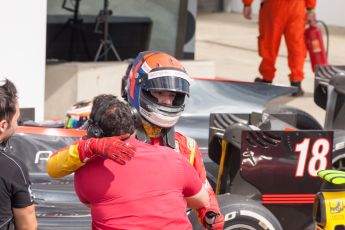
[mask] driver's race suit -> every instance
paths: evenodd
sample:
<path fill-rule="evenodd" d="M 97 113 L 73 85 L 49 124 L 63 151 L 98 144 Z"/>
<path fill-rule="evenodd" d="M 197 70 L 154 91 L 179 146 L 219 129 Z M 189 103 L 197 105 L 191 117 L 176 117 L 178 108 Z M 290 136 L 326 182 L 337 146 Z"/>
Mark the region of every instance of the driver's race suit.
<path fill-rule="evenodd" d="M 176 152 L 183 154 L 189 161 L 193 166 L 197 172 L 201 180 L 208 192 L 210 199 L 210 206 L 199 209 L 197 212 L 200 223 L 202 223 L 202 219 L 205 215 L 206 211 L 212 211 L 216 213 L 220 213 L 219 205 L 216 199 L 216 196 L 212 188 L 208 182 L 206 176 L 206 171 L 203 162 L 202 157 L 197 144 L 195 140 L 176 132 L 175 135 L 175 148 Z M 48 158 L 47 167 L 47 172 L 51 177 L 56 178 L 60 178 L 72 173 L 85 164 L 79 159 L 78 146 L 78 141 L 70 146 L 60 150 L 56 152 Z M 156 145 L 163 145 L 161 136 L 156 138 L 150 138 L 151 144 Z"/>

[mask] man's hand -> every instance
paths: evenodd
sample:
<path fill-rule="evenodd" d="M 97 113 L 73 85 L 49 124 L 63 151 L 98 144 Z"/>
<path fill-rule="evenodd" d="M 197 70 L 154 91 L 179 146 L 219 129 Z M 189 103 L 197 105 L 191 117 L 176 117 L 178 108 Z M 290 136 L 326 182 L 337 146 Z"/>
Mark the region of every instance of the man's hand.
<path fill-rule="evenodd" d="M 252 7 L 250 6 L 244 6 L 243 11 L 243 15 L 246 19 L 251 20 L 252 18 Z"/>
<path fill-rule="evenodd" d="M 308 10 L 306 14 L 306 19 L 308 24 L 313 25 L 317 24 L 316 23 L 316 16 L 314 10 Z"/>
<path fill-rule="evenodd" d="M 129 136 L 127 135 L 123 135 L 115 137 L 95 138 L 91 138 L 84 140 L 78 141 L 78 149 L 80 160 L 83 162 L 87 162 L 91 158 L 97 155 L 105 157 L 110 159 L 122 165 L 125 165 L 127 161 L 131 160 L 135 153 L 135 148 L 128 143 L 124 142 L 122 139 Z"/>
<path fill-rule="evenodd" d="M 217 213 L 213 211 L 209 210 L 210 211 L 207 211 L 204 218 L 203 217 L 204 226 L 207 228 L 205 229 L 216 230 L 223 230 L 224 228 L 224 217 L 221 213 Z"/>

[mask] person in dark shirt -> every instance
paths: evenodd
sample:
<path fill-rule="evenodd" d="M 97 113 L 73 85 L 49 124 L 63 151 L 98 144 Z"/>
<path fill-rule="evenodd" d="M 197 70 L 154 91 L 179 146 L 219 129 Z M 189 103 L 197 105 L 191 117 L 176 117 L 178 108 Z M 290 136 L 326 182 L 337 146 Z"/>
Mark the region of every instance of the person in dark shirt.
<path fill-rule="evenodd" d="M 25 229 L 30 230 L 37 229 L 37 222 L 35 212 L 33 196 L 31 191 L 28 170 L 18 157 L 10 154 L 11 149 L 8 142 L 15 131 L 17 126 L 17 122 L 20 114 L 16 88 L 12 82 L 7 79 L 0 79 L 0 228 L 1 230 L 18 229 L 18 230 Z"/>

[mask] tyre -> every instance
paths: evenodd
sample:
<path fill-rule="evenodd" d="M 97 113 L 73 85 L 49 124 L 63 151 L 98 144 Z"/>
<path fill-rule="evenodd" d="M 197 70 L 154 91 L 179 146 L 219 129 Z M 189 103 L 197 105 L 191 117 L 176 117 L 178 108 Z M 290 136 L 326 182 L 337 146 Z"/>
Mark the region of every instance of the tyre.
<path fill-rule="evenodd" d="M 227 230 L 283 230 L 279 222 L 273 214 L 269 210 L 259 203 L 250 199 L 237 195 L 224 194 L 217 196 L 218 202 L 225 220 L 224 229 Z M 189 216 L 191 222 L 194 230 L 202 229 L 201 225 L 197 222 L 197 218 L 193 212 Z"/>
<path fill-rule="evenodd" d="M 296 127 L 297 129 L 306 130 L 323 130 L 323 128 L 321 124 L 312 116 L 306 112 L 296 108 L 284 105 L 279 105 L 281 106 L 276 106 L 269 108 L 267 108 L 263 111 L 269 114 L 296 114 Z"/>
<path fill-rule="evenodd" d="M 332 168 L 337 170 L 344 171 L 345 171 L 345 150 L 343 149 L 337 151 L 337 150 L 333 152 L 332 157 Z"/>
<path fill-rule="evenodd" d="M 255 201 L 243 197 L 238 195 L 230 195 L 228 194 L 223 196 L 228 196 L 227 201 L 227 205 L 221 207 L 224 216 L 225 222 L 224 229 L 227 230 L 283 230 L 279 222 L 275 216 L 266 208 L 261 204 Z"/>

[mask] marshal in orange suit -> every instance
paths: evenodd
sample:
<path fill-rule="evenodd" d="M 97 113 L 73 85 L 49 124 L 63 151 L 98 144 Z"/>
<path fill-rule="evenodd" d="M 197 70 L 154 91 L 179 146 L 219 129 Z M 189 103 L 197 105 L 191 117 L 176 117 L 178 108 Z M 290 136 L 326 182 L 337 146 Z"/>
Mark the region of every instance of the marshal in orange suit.
<path fill-rule="evenodd" d="M 288 63 L 291 73 L 289 74 L 291 85 L 298 87 L 298 91 L 291 96 L 302 96 L 304 92 L 301 87 L 301 83 L 304 78 L 304 74 L 303 69 L 306 56 L 306 48 L 304 34 L 306 20 L 311 23 L 315 23 L 315 16 L 314 9 L 316 4 L 316 0 L 265 0 L 262 1 L 259 13 L 259 27 L 258 48 L 259 54 L 262 58 L 262 60 L 258 70 L 263 78 L 256 78 L 254 82 L 272 83 L 276 72 L 275 64 L 281 41 L 282 36 L 284 36 L 288 52 Z M 244 4 L 243 14 L 246 19 L 251 19 L 252 13 L 252 9 L 251 5 L 254 0 L 242 0 Z"/>

